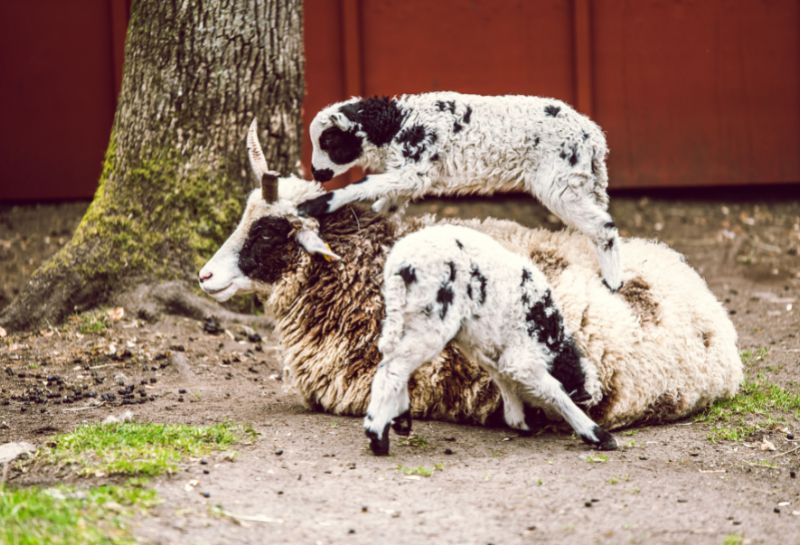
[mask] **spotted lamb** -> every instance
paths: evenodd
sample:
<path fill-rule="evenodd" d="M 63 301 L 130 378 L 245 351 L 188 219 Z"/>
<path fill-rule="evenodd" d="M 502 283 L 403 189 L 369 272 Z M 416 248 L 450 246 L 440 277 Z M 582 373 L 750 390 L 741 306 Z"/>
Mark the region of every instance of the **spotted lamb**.
<path fill-rule="evenodd" d="M 316 181 L 325 181 L 355 166 L 362 166 L 374 172 L 361 181 L 301 204 L 300 211 L 315 217 L 357 200 L 377 199 L 373 207 L 377 212 L 394 206 L 396 200 L 433 195 L 489 194 L 523 190 L 533 195 L 566 223 L 584 233 L 593 241 L 603 278 L 608 288 L 615 292 L 622 284 L 617 230 L 608 212 L 606 155 L 607 147 L 603 132 L 595 123 L 560 100 L 527 96 L 482 96 L 445 92 L 436 92 L 392 98 L 354 98 L 326 107 L 317 114 L 310 125 L 312 145 L 312 172 Z"/>
<path fill-rule="evenodd" d="M 220 301 L 240 291 L 255 291 L 265 296 L 265 306 L 276 321 L 282 361 L 290 381 L 308 406 L 335 414 L 365 416 L 372 382 L 381 358 L 377 345 L 386 313 L 381 290 L 387 252 L 405 235 L 432 225 L 460 224 L 490 236 L 508 250 L 531 260 L 547 278 L 554 308 L 559 308 L 565 328 L 581 353 L 588 401 L 560 371 L 551 371 L 582 404 L 585 411 L 598 425 L 608 430 L 640 422 L 662 422 L 684 417 L 736 392 L 743 374 L 736 346 L 736 333 L 727 314 L 697 273 L 678 254 L 662 244 L 633 238 L 620 243 L 627 282 L 615 295 L 602 286 L 587 238 L 572 232 L 529 229 L 510 221 L 388 217 L 351 205 L 316 220 L 299 216 L 297 204 L 325 193 L 320 185 L 292 177 L 278 177 L 268 172 L 252 126 L 248 141 L 251 145 L 251 163 L 264 188 L 252 191 L 237 229 L 200 272 L 200 287 Z M 498 388 L 474 356 L 451 344 L 414 372 L 408 381 L 412 417 L 478 424 L 502 424 L 506 413 Z M 533 430 L 541 428 L 542 414 L 526 406 L 526 424 Z M 477 274 L 471 289 L 474 297 L 481 298 L 481 279 Z M 470 268 L 458 280 L 472 279 Z M 438 319 L 442 305 L 430 311 Z"/>
<path fill-rule="evenodd" d="M 486 234 L 458 225 L 437 225 L 414 232 L 398 241 L 388 255 L 384 270 L 384 295 L 386 314 L 378 346 L 383 358 L 374 377 L 364 426 L 374 454 L 387 454 L 389 449 L 388 429 L 391 423 L 400 434 L 410 433 L 408 382 L 413 372 L 442 352 L 451 341 L 488 373 L 501 393 L 506 424 L 515 429 L 530 431 L 525 419 L 524 402 L 562 416 L 582 440 L 604 451 L 617 448 L 613 436 L 594 423 L 575 403 L 594 405 L 603 397 L 595 368 L 584 360 L 564 322 L 544 275 L 530 259 L 507 250 Z"/>

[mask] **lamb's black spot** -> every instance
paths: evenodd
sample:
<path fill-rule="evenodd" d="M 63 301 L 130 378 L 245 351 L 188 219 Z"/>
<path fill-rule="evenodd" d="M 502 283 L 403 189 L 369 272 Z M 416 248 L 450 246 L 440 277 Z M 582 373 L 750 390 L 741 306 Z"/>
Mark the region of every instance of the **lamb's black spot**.
<path fill-rule="evenodd" d="M 573 340 L 565 334 L 562 316 L 552 301 L 551 291 L 547 290 L 541 299 L 532 304 L 524 293 L 522 299 L 528 335 L 547 347 L 554 356 L 550 366 L 550 374 L 560 382 L 564 388 L 576 402 L 589 400 L 589 396 L 585 389 L 585 376 L 580 363 L 580 354 Z"/>
<path fill-rule="evenodd" d="M 434 143 L 437 139 L 435 132 L 428 132 L 425 127 L 419 124 L 415 124 L 402 130 L 397 137 L 397 142 L 402 144 L 402 152 L 404 157 L 409 158 L 416 162 L 420 159 L 422 153 L 427 149 L 427 145 Z"/>
<path fill-rule="evenodd" d="M 530 281 L 532 277 L 531 272 L 527 268 L 523 268 L 522 273 L 521 286 L 524 286 L 526 282 Z"/>
<path fill-rule="evenodd" d="M 467 124 L 469 124 L 471 120 L 472 109 L 471 106 L 467 105 L 466 110 L 462 118 L 462 121 Z"/>
<path fill-rule="evenodd" d="M 539 145 L 540 141 L 540 136 L 536 136 L 534 140 L 534 147 L 537 147 Z"/>
<path fill-rule="evenodd" d="M 456 267 L 454 262 L 450 261 L 447 262 L 447 263 L 450 270 L 449 281 L 452 282 L 456 279 Z"/>
<path fill-rule="evenodd" d="M 566 153 L 563 148 L 560 152 L 559 157 L 562 159 L 566 159 L 567 157 Z"/>
<path fill-rule="evenodd" d="M 613 229 L 617 227 L 613 221 L 609 221 L 604 224 L 604 228 L 609 229 Z"/>
<path fill-rule="evenodd" d="M 521 300 L 524 306 L 526 307 L 529 305 L 530 301 L 530 299 L 527 293 L 523 293 L 521 297 Z"/>
<path fill-rule="evenodd" d="M 411 284 L 417 281 L 416 273 L 414 267 L 407 265 L 400 268 L 397 273 L 401 276 L 407 288 Z"/>
<path fill-rule="evenodd" d="M 473 298 L 473 293 L 471 284 L 468 284 L 467 287 L 467 294 L 470 300 L 474 299 Z"/>
<path fill-rule="evenodd" d="M 438 153 L 434 153 L 430 158 L 431 161 L 434 162 L 439 160 L 439 155 Z"/>
<path fill-rule="evenodd" d="M 615 239 L 614 238 L 611 238 L 607 239 L 604 245 L 604 247 L 605 251 L 609 251 L 614 247 L 615 243 Z"/>
<path fill-rule="evenodd" d="M 582 137 L 584 141 L 588 139 L 589 138 L 589 134 L 587 132 L 583 131 L 582 132 Z"/>
<path fill-rule="evenodd" d="M 347 164 L 357 159 L 363 153 L 362 138 L 356 135 L 354 131 L 344 131 L 337 127 L 329 127 L 322 132 L 319 139 L 320 149 L 328 153 L 330 160 L 337 164 Z"/>
<path fill-rule="evenodd" d="M 318 217 L 328 212 L 329 202 L 333 197 L 333 192 L 328 192 L 302 203 L 297 206 L 298 211 L 301 216 L 305 216 Z"/>
<path fill-rule="evenodd" d="M 463 127 L 462 126 L 459 122 L 455 121 L 453 127 L 453 133 L 457 133 L 461 131 Z"/>
<path fill-rule="evenodd" d="M 560 107 L 558 106 L 553 105 L 549 105 L 544 108 L 545 114 L 552 117 L 556 117 L 560 111 Z"/>
<path fill-rule="evenodd" d="M 331 169 L 323 169 L 317 170 L 312 165 L 312 175 L 315 181 L 324 182 L 328 181 L 332 178 L 334 173 Z"/>
<path fill-rule="evenodd" d="M 592 158 L 590 164 L 591 171 L 592 175 L 597 175 L 597 169 L 595 155 L 593 151 Z"/>
<path fill-rule="evenodd" d="M 571 148 L 571 153 L 569 157 L 569 162 L 571 166 L 575 166 L 577 163 L 579 159 L 579 155 L 577 149 L 577 144 L 573 144 Z"/>
<path fill-rule="evenodd" d="M 426 317 L 430 317 L 430 316 L 432 312 L 432 306 L 430 305 L 426 305 L 423 309 L 423 313 Z"/>
<path fill-rule="evenodd" d="M 449 284 L 444 284 L 438 289 L 436 301 L 441 304 L 441 308 L 439 314 L 440 318 L 443 320 L 447 313 L 449 306 L 453 302 L 454 294 L 452 288 Z"/>
<path fill-rule="evenodd" d="M 254 222 L 249 231 L 238 257 L 238 267 L 247 277 L 269 283 L 277 281 L 284 273 L 289 263 L 287 247 L 292 228 L 289 222 L 284 218 L 265 216 Z"/>
<path fill-rule="evenodd" d="M 454 114 L 456 106 L 455 105 L 455 101 L 451 100 L 449 101 L 437 101 L 436 104 L 438 110 L 443 112 L 444 111 L 449 111 Z"/>
<path fill-rule="evenodd" d="M 461 241 L 457 239 L 455 239 L 455 242 L 457 246 L 459 249 L 463 249 L 464 247 L 463 243 L 459 242 Z"/>
<path fill-rule="evenodd" d="M 482 274 L 477 265 L 473 265 L 470 272 L 470 283 L 474 280 L 478 282 L 480 294 L 479 297 L 479 303 L 484 304 L 486 300 L 486 296 L 487 278 Z"/>
<path fill-rule="evenodd" d="M 396 101 L 387 97 L 371 97 L 341 107 L 340 111 L 350 120 L 360 124 L 367 135 L 367 139 L 376 146 L 382 146 L 389 143 L 400 130 L 406 114 Z"/>

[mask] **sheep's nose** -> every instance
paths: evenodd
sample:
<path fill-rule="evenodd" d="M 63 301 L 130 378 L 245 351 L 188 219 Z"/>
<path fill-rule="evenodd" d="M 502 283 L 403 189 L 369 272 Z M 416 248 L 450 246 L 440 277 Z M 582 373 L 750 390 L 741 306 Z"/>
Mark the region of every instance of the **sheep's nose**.
<path fill-rule="evenodd" d="M 202 271 L 199 275 L 199 280 L 201 283 L 210 279 L 214 276 L 212 272 L 202 273 Z"/>

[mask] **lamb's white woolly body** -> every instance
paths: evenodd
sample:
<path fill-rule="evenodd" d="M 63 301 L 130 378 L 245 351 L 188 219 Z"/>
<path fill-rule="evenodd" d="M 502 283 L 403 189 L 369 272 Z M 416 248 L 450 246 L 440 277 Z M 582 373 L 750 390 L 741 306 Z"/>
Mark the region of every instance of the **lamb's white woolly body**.
<path fill-rule="evenodd" d="M 393 420 L 402 433 L 410 431 L 408 380 L 415 369 L 440 354 L 451 340 L 490 374 L 502 394 L 505 421 L 510 427 L 526 431 L 524 402 L 562 416 L 584 441 L 606 450 L 616 448 L 613 437 L 593 422 L 574 402 L 596 405 L 602 395 L 595 368 L 582 358 L 554 302 L 546 279 L 533 262 L 504 248 L 490 237 L 475 230 L 453 225 L 440 225 L 417 231 L 398 241 L 389 254 L 384 269 L 384 295 L 386 314 L 379 343 L 383 358 L 373 381 L 371 398 L 364 425 L 374 453 L 388 453 L 388 427 Z"/>
<path fill-rule="evenodd" d="M 518 190 L 528 191 L 568 224 L 588 235 L 595 245 L 603 276 L 610 288 L 618 289 L 621 284 L 617 231 L 608 212 L 606 156 L 607 148 L 604 134 L 596 124 L 557 99 L 523 96 L 488 97 L 447 92 L 403 95 L 393 100 L 355 98 L 326 107 L 316 115 L 309 129 L 313 146 L 312 167 L 315 177 L 323 181 L 356 165 L 363 166 L 379 174 L 369 174 L 364 181 L 335 191 L 300 206 L 301 210 L 313 215 L 332 211 L 354 200 L 376 199 L 375 210 L 385 210 L 397 200 L 433 195 L 489 194 Z"/>

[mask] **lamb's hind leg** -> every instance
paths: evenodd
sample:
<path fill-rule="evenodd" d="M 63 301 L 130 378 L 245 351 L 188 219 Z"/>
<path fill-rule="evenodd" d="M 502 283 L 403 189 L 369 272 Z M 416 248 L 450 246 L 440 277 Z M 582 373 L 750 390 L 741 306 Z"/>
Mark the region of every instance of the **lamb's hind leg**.
<path fill-rule="evenodd" d="M 432 343 L 430 338 L 421 343 L 419 339 L 409 335 L 385 353 L 376 373 L 372 383 L 370 400 L 364 422 L 365 433 L 370 440 L 370 447 L 375 455 L 387 455 L 389 450 L 388 431 L 390 424 L 399 435 L 408 435 L 411 430 L 410 401 L 408 390 L 408 382 L 411 375 L 419 366 L 433 358 L 445 348 L 447 341 Z"/>
<path fill-rule="evenodd" d="M 587 235 L 592 241 L 595 247 L 604 284 L 614 293 L 622 287 L 622 275 L 619 250 L 620 242 L 616 226 L 607 210 L 597 200 L 596 195 L 591 192 L 597 190 L 591 176 L 571 172 L 565 174 L 557 171 L 551 182 L 545 186 L 538 174 L 531 188 L 543 205 L 569 225 Z"/>
<path fill-rule="evenodd" d="M 508 376 L 520 384 L 522 395 L 526 397 L 531 404 L 554 410 L 563 417 L 584 442 L 591 444 L 600 450 L 614 450 L 618 447 L 616 441 L 610 433 L 598 425 L 575 404 L 566 392 L 560 382 L 556 379 L 540 364 L 534 361 L 530 355 L 523 350 L 515 352 L 508 351 L 503 357 L 508 361 L 502 366 L 507 372 Z"/>

